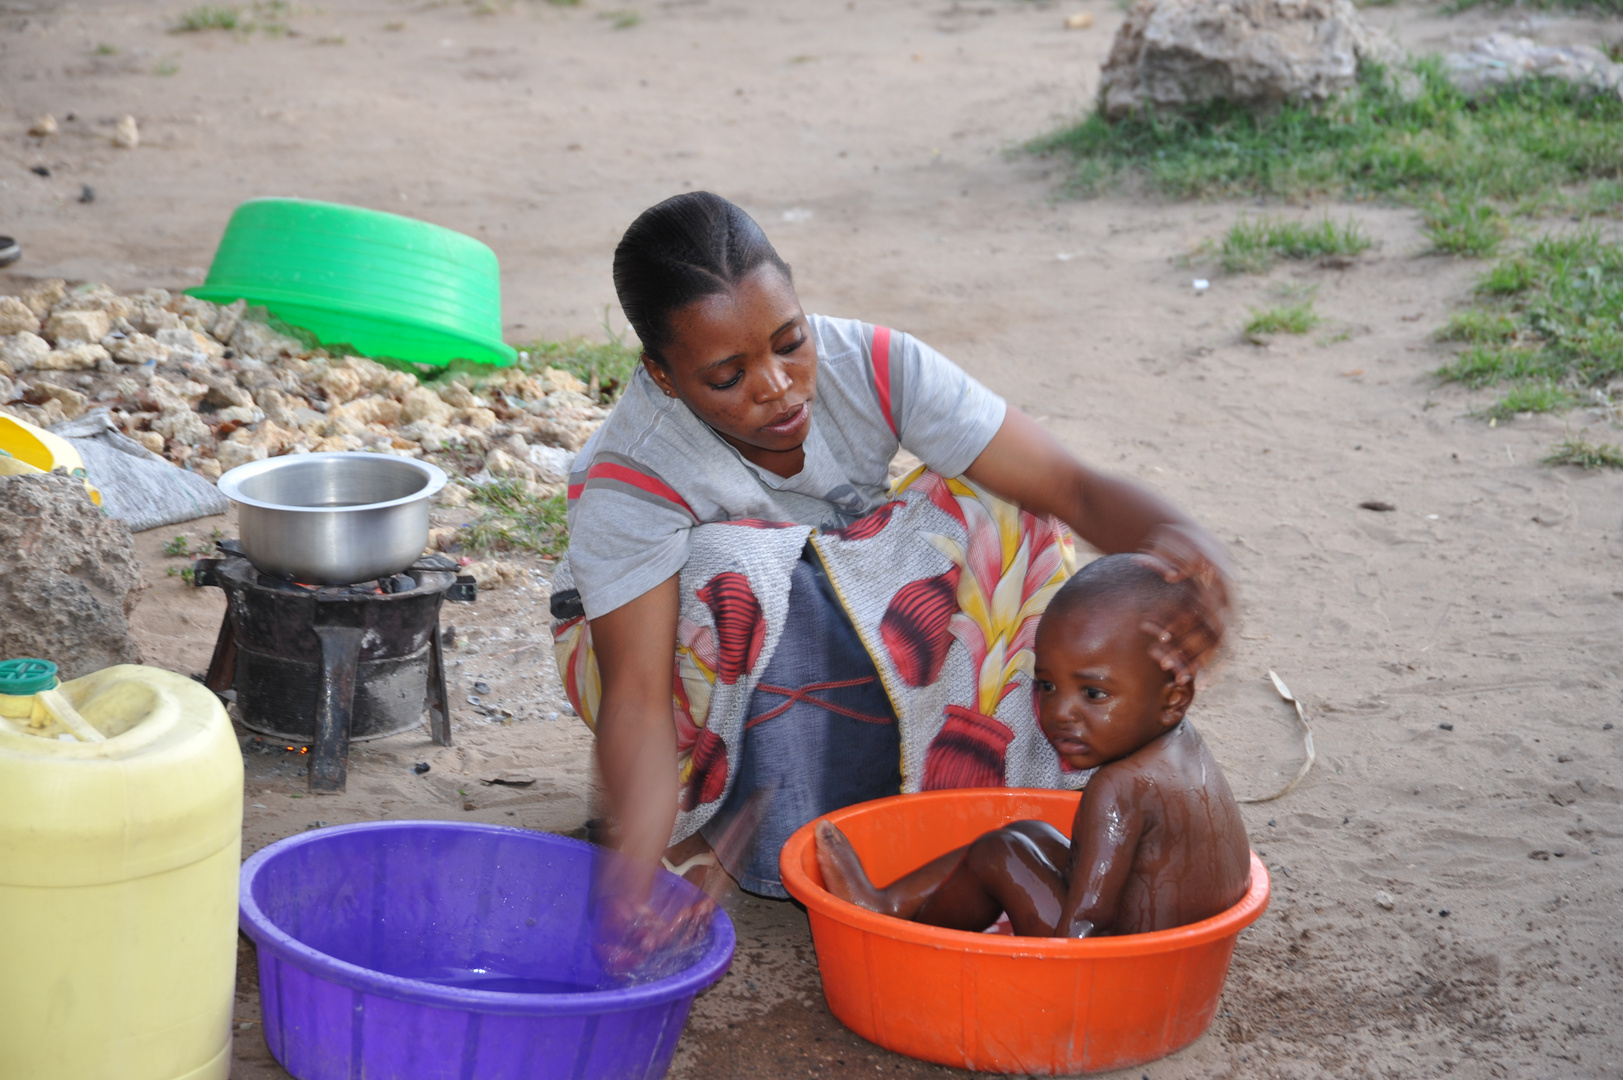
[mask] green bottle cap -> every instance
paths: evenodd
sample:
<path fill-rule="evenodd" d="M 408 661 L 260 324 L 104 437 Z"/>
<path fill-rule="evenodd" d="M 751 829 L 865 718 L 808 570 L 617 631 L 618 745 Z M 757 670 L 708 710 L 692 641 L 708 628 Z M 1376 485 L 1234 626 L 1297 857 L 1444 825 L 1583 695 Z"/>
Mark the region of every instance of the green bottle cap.
<path fill-rule="evenodd" d="M 0 694 L 19 696 L 31 695 L 56 686 L 58 668 L 53 662 L 33 658 L 19 658 L 0 662 Z"/>

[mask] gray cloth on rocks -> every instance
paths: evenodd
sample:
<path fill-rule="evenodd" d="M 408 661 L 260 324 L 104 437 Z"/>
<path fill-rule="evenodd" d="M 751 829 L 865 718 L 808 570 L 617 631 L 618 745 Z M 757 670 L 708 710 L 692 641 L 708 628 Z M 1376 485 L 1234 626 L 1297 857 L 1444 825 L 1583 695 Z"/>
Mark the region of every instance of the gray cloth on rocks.
<path fill-rule="evenodd" d="M 208 479 L 175 466 L 118 431 L 106 407 L 95 408 L 76 419 L 52 425 L 50 432 L 70 440 L 82 459 L 89 480 L 102 494 L 102 509 L 113 518 L 123 521 L 130 531 L 137 532 L 226 512 L 231 503 Z"/>

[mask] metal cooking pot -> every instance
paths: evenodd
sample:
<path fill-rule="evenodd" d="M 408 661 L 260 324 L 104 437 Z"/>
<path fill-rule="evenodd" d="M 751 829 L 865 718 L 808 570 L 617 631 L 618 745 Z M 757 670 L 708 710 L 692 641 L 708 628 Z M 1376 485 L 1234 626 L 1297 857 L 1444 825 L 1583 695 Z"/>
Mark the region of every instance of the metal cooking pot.
<path fill-rule="evenodd" d="M 309 584 L 333 585 L 360 582 L 399 573 L 418 559 L 427 544 L 431 501 L 447 482 L 446 474 L 434 465 L 408 458 L 362 452 L 334 452 L 284 456 L 250 463 L 231 470 L 218 479 L 218 488 L 238 506 L 241 549 L 258 569 Z"/>

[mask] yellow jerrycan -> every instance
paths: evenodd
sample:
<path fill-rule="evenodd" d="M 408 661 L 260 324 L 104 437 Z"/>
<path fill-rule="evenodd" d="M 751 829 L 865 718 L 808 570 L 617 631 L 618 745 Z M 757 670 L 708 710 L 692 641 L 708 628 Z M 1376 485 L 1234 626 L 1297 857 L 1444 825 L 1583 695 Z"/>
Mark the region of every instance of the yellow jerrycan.
<path fill-rule="evenodd" d="M 27 659 L 0 661 L 0 1076 L 7 1080 L 226 1080 L 230 1069 L 243 787 L 243 760 L 226 713 L 212 693 L 191 679 L 153 668 L 122 664 L 64 683 L 48 661 Z"/>

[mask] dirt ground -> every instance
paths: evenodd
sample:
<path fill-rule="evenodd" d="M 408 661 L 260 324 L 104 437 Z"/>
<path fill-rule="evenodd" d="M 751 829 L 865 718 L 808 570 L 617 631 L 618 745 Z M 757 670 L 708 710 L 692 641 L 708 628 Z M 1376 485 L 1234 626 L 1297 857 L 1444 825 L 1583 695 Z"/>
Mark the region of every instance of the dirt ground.
<path fill-rule="evenodd" d="M 292 10 L 289 36 L 166 33 L 185 4 L 0 0 L 0 231 L 18 236 L 26 257 L 0 276 L 0 293 L 45 275 L 175 289 L 200 282 L 230 209 L 254 195 L 299 195 L 396 210 L 480 236 L 502 259 L 508 339 L 597 334 L 605 313 L 618 331 L 608 264 L 617 235 L 639 210 L 674 191 L 707 186 L 755 213 L 793 266 L 807 309 L 904 327 L 946 352 L 1090 461 L 1156 485 L 1231 544 L 1245 611 L 1229 657 L 1193 711 L 1242 796 L 1271 792 L 1301 761 L 1292 718 L 1264 678 L 1274 669 L 1305 702 L 1320 756 L 1306 783 L 1281 801 L 1245 808 L 1250 837 L 1274 874 L 1273 907 L 1240 941 L 1218 1021 L 1189 1049 L 1124 1075 L 1154 1077 L 1595 1077 L 1619 1075 L 1623 956 L 1616 929 L 1623 875 L 1619 708 L 1623 478 L 1538 465 L 1552 441 L 1598 423 L 1585 413 L 1484 425 L 1467 394 L 1428 375 L 1445 358 L 1432 333 L 1466 297 L 1478 265 L 1426 256 L 1413 211 L 1338 204 L 1380 242 L 1350 267 L 1283 266 L 1266 277 L 1224 277 L 1196 251 L 1244 213 L 1319 214 L 1325 205 L 1175 204 L 1129 195 L 1080 202 L 1059 197 L 1062 166 L 1010 151 L 1086 108 L 1121 10 L 1107 0 L 636 1 L 641 23 L 619 30 L 602 0 L 575 6 L 334 0 Z M 305 798 L 296 754 L 249 754 L 246 851 L 310 826 L 390 816 L 468 818 L 568 832 L 589 814 L 590 739 L 562 702 L 547 643 L 544 577 L 451 610 L 457 747 L 433 748 L 421 732 L 357 747 L 345 796 Z M 804 916 L 794 906 L 743 898 L 733 905 L 741 944 L 731 974 L 697 1004 L 672 1075 L 685 1078 L 947 1075 L 861 1042 L 825 1011 Z M 149 662 L 187 673 L 205 668 L 223 602 L 168 575 L 160 544 L 178 531 L 200 540 L 227 519 L 138 537 L 151 586 L 135 615 Z M 1623 26 L 1492 10 L 1458 17 L 1403 5 L 1368 10 L 1416 51 L 1513 23 L 1555 42 L 1618 38 Z M 1238 327 L 1283 287 L 1312 285 L 1329 323 L 1311 336 L 1248 344 Z M 260 1038 L 250 951 L 244 950 L 235 1077 L 282 1077 Z M 465 703 L 478 681 L 516 717 L 506 724 Z M 112 123 L 128 112 L 142 125 L 138 150 L 111 148 Z M 23 134 L 46 111 L 63 129 L 46 142 Z M 480 784 L 503 771 L 534 775 L 527 789 Z M 1086 10 L 1096 25 L 1068 32 L 1063 18 Z"/>

